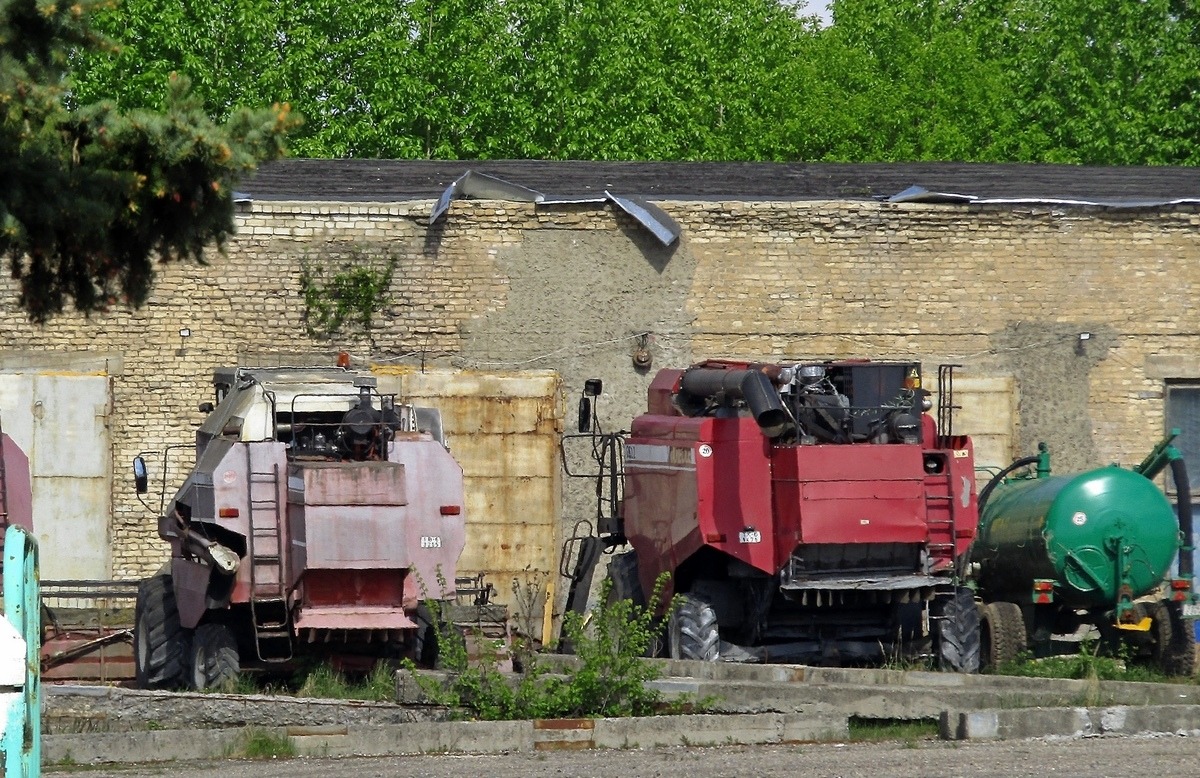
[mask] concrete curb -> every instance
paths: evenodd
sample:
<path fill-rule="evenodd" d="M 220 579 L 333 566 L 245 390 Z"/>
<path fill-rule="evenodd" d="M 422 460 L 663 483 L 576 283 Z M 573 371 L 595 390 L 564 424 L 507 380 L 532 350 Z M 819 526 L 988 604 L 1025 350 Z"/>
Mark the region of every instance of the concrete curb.
<path fill-rule="evenodd" d="M 262 732 L 289 738 L 300 756 L 380 756 L 435 753 L 476 754 L 598 748 L 639 748 L 680 745 L 751 745 L 814 742 L 844 739 L 849 735 L 847 717 L 776 714 L 732 715 L 685 715 L 636 718 L 531 720 L 504 722 L 417 722 L 400 725 L 370 726 L 272 727 L 212 730 L 172 730 L 44 736 L 42 747 L 44 764 L 142 763 L 181 760 L 216 759 L 238 756 L 249 732 Z"/>
<path fill-rule="evenodd" d="M 999 740 L 1056 737 L 1075 738 L 1104 735 L 1178 734 L 1200 737 L 1200 705 L 1159 705 L 1139 707 L 1121 706 L 1084 708 L 1034 708 L 1018 710 L 945 711 L 940 718 L 940 737 L 949 740 Z"/>

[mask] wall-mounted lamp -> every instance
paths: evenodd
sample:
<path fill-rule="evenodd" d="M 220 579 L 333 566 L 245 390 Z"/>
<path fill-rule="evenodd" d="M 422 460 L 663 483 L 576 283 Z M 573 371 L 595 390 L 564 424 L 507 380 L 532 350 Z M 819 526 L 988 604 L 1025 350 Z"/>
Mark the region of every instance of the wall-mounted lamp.
<path fill-rule="evenodd" d="M 1085 352 L 1085 346 L 1092 336 L 1090 332 L 1080 332 L 1077 337 L 1075 348 L 1076 354 L 1083 355 Z"/>
<path fill-rule="evenodd" d="M 633 365 L 637 371 L 642 372 L 647 371 L 651 367 L 653 359 L 650 349 L 650 333 L 642 333 L 636 337 L 632 357 Z"/>
<path fill-rule="evenodd" d="M 176 356 L 184 356 L 186 353 L 186 339 L 191 336 L 191 332 L 190 328 L 184 327 L 179 329 L 179 334 L 181 341 L 180 346 L 176 351 Z"/>

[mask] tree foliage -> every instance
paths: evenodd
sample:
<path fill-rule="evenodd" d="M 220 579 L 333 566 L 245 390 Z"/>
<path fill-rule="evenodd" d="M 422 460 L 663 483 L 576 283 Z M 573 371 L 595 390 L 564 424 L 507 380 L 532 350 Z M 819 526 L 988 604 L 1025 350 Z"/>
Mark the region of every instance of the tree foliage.
<path fill-rule="evenodd" d="M 68 300 L 83 312 L 101 311 L 119 300 L 135 306 L 146 300 L 154 275 L 153 260 L 202 259 L 205 246 L 223 241 L 232 228 L 232 185 L 237 176 L 282 153 L 284 132 L 295 123 L 285 105 L 262 111 L 230 110 L 220 125 L 208 117 L 201 100 L 189 92 L 188 78 L 175 76 L 144 82 L 162 93 L 157 111 L 144 106 L 123 110 L 108 101 L 90 101 L 73 92 L 69 75 L 73 57 L 109 50 L 107 42 L 90 27 L 89 6 L 57 4 L 46 0 L 0 0 L 0 249 L 19 285 L 19 303 L 38 323 L 61 311 Z"/>
<path fill-rule="evenodd" d="M 117 56 L 97 52 L 81 58 L 76 91 L 87 101 L 112 96 L 122 108 L 161 107 L 154 87 L 173 71 L 191 77 L 207 112 L 222 118 L 250 98 L 292 103 L 309 119 L 292 144 L 297 154 L 316 157 L 896 161 L 934 160 L 1058 162 L 1097 164 L 1200 164 L 1200 11 L 1187 0 L 1089 1 L 1079 0 L 833 0 L 834 25 L 822 28 L 795 0 L 319 0 L 290 5 L 273 0 L 183 0 L 167 9 L 150 0 L 125 0 L 97 17 L 102 30 L 123 43 Z"/>

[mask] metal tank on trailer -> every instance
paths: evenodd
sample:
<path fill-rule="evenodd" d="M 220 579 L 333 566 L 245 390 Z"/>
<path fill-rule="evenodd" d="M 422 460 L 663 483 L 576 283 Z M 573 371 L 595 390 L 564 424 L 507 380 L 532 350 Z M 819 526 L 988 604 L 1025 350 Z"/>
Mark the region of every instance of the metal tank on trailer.
<path fill-rule="evenodd" d="M 1052 635 L 1076 632 L 1083 626 L 1096 627 L 1110 648 L 1122 644 L 1171 673 L 1190 673 L 1195 665 L 1193 627 L 1184 621 L 1184 607 L 1191 599 L 1192 547 L 1182 541 L 1191 534 L 1191 502 L 1184 496 L 1178 520 L 1174 508 L 1152 479 L 1169 466 L 1183 494 L 1189 489 L 1179 453 L 1170 443 L 1174 433 L 1156 447 L 1144 462 L 1131 470 L 1112 465 L 1074 474 L 1051 476 L 1049 451 L 1043 443 L 1037 455 L 1019 460 L 996 477 L 980 492 L 980 525 L 971 553 L 973 577 L 982 600 L 985 662 L 996 668 L 1030 646 L 1043 655 L 1052 651 Z M 1008 478 L 1023 467 L 1036 467 L 1034 477 Z M 1179 559 L 1179 574 L 1172 576 L 1172 563 Z"/>

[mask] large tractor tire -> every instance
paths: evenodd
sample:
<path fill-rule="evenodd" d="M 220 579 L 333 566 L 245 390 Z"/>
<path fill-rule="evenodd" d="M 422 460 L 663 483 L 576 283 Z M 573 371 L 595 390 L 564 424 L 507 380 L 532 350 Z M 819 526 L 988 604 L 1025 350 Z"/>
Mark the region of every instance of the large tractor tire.
<path fill-rule="evenodd" d="M 717 661 L 719 657 L 719 636 L 716 612 L 706 598 L 695 594 L 687 594 L 678 596 L 677 605 L 670 615 L 668 621 L 668 645 L 670 658 L 705 661 Z"/>
<path fill-rule="evenodd" d="M 1026 630 L 1020 606 L 1010 602 L 995 602 L 978 606 L 981 625 L 980 665 L 983 670 L 994 672 L 1006 664 L 1015 661 L 1026 648 Z"/>
<path fill-rule="evenodd" d="M 173 589 L 173 581 L 170 575 L 161 573 L 142 581 L 138 588 L 135 610 L 134 643 L 135 677 L 138 687 L 143 689 L 168 688 L 182 685 L 190 635 L 181 626 Z"/>
<path fill-rule="evenodd" d="M 214 690 L 229 690 L 234 686 L 240 673 L 240 661 L 236 639 L 232 631 L 227 625 L 219 623 L 209 623 L 198 626 L 192 638 L 189 654 L 189 687 L 197 691 Z"/>
<path fill-rule="evenodd" d="M 1197 668 L 1195 626 L 1182 618 L 1181 608 L 1173 603 L 1156 602 L 1149 605 L 1146 611 L 1151 619 L 1151 638 L 1150 659 L 1152 664 L 1164 673 L 1171 676 L 1190 677 L 1195 675 Z"/>
<path fill-rule="evenodd" d="M 630 551 L 614 555 L 610 561 L 607 570 L 608 579 L 611 583 L 608 595 L 608 605 L 623 600 L 629 600 L 637 607 L 646 607 L 646 598 L 640 580 L 636 552 Z"/>
<path fill-rule="evenodd" d="M 431 669 L 446 669 L 441 654 L 443 636 L 449 634 L 449 630 L 445 622 L 444 615 L 447 608 L 451 605 L 451 601 L 436 601 L 432 603 L 422 601 L 418 606 L 415 619 L 418 625 L 415 635 L 413 650 L 415 661 L 424 667 Z"/>
<path fill-rule="evenodd" d="M 952 593 L 938 596 L 933 603 L 935 620 L 937 664 L 940 670 L 964 673 L 977 673 L 980 669 L 981 630 L 979 612 L 971 589 L 958 586 Z"/>

